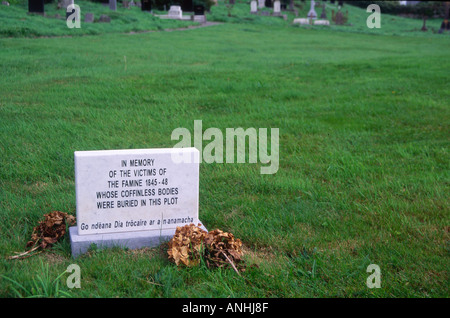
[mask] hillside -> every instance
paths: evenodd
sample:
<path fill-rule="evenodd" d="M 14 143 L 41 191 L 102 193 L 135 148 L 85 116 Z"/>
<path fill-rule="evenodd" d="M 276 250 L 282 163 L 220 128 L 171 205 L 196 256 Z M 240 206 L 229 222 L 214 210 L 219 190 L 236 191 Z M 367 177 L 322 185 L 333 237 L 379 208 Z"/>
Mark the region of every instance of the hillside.
<path fill-rule="evenodd" d="M 186 27 L 190 25 L 199 25 L 195 22 L 161 19 L 146 12 L 142 12 L 140 8 L 134 7 L 126 10 L 119 2 L 117 12 L 112 12 L 108 7 L 98 3 L 82 0 L 75 2 L 81 7 L 81 29 L 69 29 L 66 24 L 64 10 L 57 8 L 56 2 L 45 5 L 45 17 L 39 15 L 27 14 L 27 2 L 22 0 L 12 2 L 10 6 L 0 5 L 0 37 L 29 37 L 52 36 L 71 36 L 152 31 Z M 346 4 L 341 11 L 348 12 L 348 23 L 342 27 L 333 23 L 329 26 L 305 26 L 293 25 L 297 27 L 319 29 L 328 29 L 333 31 L 410 36 L 434 36 L 441 23 L 441 19 L 430 19 L 427 23 L 429 30 L 425 32 L 420 31 L 422 24 L 421 19 L 412 19 L 390 15 L 382 13 L 381 29 L 369 29 L 366 25 L 366 20 L 369 14 L 363 9 Z M 269 26 L 282 26 L 291 27 L 295 16 L 293 12 L 287 11 L 281 12 L 286 16 L 286 20 L 279 17 L 256 15 L 250 13 L 249 1 L 238 0 L 231 10 L 231 17 L 228 16 L 228 10 L 223 0 L 219 0 L 218 5 L 212 7 L 207 16 L 207 21 L 250 24 Z M 93 13 L 96 22 L 103 13 L 112 18 L 110 23 L 84 23 L 86 13 Z M 297 1 L 295 7 L 298 12 L 298 17 L 306 17 L 309 10 L 309 1 L 303 2 Z M 332 10 L 337 11 L 337 5 L 327 2 L 326 6 L 327 18 L 331 20 Z M 154 14 L 166 14 L 166 12 L 154 10 Z M 316 8 L 317 14 L 321 14 L 323 8 Z M 270 13 L 269 7 L 262 10 Z"/>

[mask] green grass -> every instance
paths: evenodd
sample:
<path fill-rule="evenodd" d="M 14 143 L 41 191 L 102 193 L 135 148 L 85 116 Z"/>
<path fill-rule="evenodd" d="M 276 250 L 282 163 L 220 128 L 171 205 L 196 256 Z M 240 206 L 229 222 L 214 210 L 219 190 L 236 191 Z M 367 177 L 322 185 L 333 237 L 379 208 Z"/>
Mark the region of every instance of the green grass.
<path fill-rule="evenodd" d="M 376 36 L 362 32 L 336 32 L 335 28 L 315 28 L 295 27 L 285 24 L 262 27 L 262 23 L 235 22 L 190 31 L 132 34 L 114 33 L 95 36 L 44 38 L 0 38 L 0 297 L 32 296 L 123 297 L 448 297 L 449 239 L 449 126 L 448 53 L 450 44 L 448 35 L 422 34 L 418 36 L 391 35 L 385 30 Z M 75 260 L 71 258 L 68 237 L 49 251 L 21 260 L 6 260 L 7 256 L 24 250 L 33 228 L 46 212 L 61 210 L 75 215 L 75 198 L 73 152 L 79 150 L 172 147 L 171 132 L 178 127 L 192 128 L 195 119 L 203 120 L 203 128 L 276 128 L 280 128 L 280 167 L 275 175 L 260 175 L 260 164 L 200 164 L 200 218 L 208 229 L 219 228 L 231 232 L 243 241 L 248 269 L 240 277 L 232 269 L 178 268 L 167 260 L 166 247 L 136 250 L 95 250 Z M 81 267 L 81 289 L 68 289 L 65 284 L 68 274 L 60 276 L 72 262 Z M 381 289 L 368 289 L 366 267 L 372 263 L 380 265 L 382 277 Z"/>
<path fill-rule="evenodd" d="M 34 14 L 26 14 L 28 1 L 18 0 L 10 6 L 0 6 L 0 37 L 34 37 L 98 35 L 108 33 L 123 33 L 151 31 L 186 27 L 190 25 L 199 25 L 195 22 L 161 19 L 141 10 L 138 6 L 126 9 L 118 2 L 117 12 L 112 12 L 108 7 L 101 4 L 84 0 L 76 1 L 81 9 L 81 28 L 69 29 L 66 24 L 64 9 L 57 9 L 57 2 L 45 5 L 45 17 Z M 427 20 L 428 32 L 421 32 L 422 20 L 410 19 L 388 15 L 382 13 L 381 29 L 367 29 L 366 20 L 369 15 L 363 9 L 349 5 L 344 5 L 343 12 L 348 11 L 349 20 L 346 26 L 336 26 L 332 21 L 330 26 L 305 26 L 295 25 L 295 27 L 319 30 L 330 29 L 334 31 L 389 35 L 437 37 L 442 38 L 441 34 L 436 34 L 443 19 L 431 19 Z M 293 12 L 286 11 L 282 13 L 287 16 L 287 20 L 277 17 L 250 14 L 249 5 L 246 1 L 238 0 L 231 10 L 231 17 L 228 16 L 228 12 L 224 2 L 219 1 L 217 6 L 213 6 L 207 16 L 208 21 L 258 25 L 262 27 L 283 26 L 290 26 L 295 16 Z M 85 13 L 93 13 L 96 22 L 103 13 L 111 17 L 111 23 L 84 23 Z M 297 1 L 295 5 L 298 12 L 298 17 L 306 17 L 309 10 L 309 3 Z M 326 10 L 328 18 L 331 22 L 332 9 L 337 13 L 337 4 L 327 3 Z M 167 12 L 154 10 L 154 14 L 167 14 Z M 323 8 L 316 8 L 317 14 L 321 14 Z M 271 12 L 270 8 L 264 8 L 263 11 Z"/>
<path fill-rule="evenodd" d="M 137 7 L 123 8 L 122 4 L 118 3 L 116 12 L 111 11 L 108 6 L 84 0 L 80 0 L 75 3 L 80 6 L 81 14 L 81 28 L 68 28 L 65 19 L 66 14 L 64 9 L 57 9 L 57 1 L 45 5 L 45 16 L 34 14 L 26 14 L 28 8 L 27 1 L 22 1 L 18 4 L 9 6 L 0 6 L 0 21 L 2 21 L 0 28 L 0 37 L 32 37 L 55 36 L 72 36 L 93 35 L 109 33 L 123 33 L 147 31 L 153 31 L 165 29 L 185 27 L 192 25 L 199 25 L 195 22 L 164 19 L 153 16 Z M 102 14 L 108 15 L 111 19 L 111 23 L 98 23 L 98 20 Z M 84 23 L 86 13 L 93 13 L 95 23 Z M 154 11 L 155 13 L 166 14 L 168 13 Z"/>
<path fill-rule="evenodd" d="M 345 26 L 335 25 L 332 19 L 332 11 L 337 12 L 338 10 L 337 1 L 334 5 L 327 1 L 326 6 L 327 19 L 331 22 L 331 26 L 295 25 L 295 27 L 319 30 L 329 29 L 334 31 L 380 35 L 423 36 L 428 37 L 432 36 L 441 37 L 443 36 L 436 33 L 440 28 L 443 19 L 428 19 L 426 24 L 428 29 L 426 32 L 420 31 L 424 22 L 420 19 L 412 19 L 389 15 L 381 12 L 381 29 L 369 29 L 366 24 L 366 20 L 370 14 L 363 9 L 346 4 L 341 9 L 344 14 L 348 13 L 348 21 Z M 208 16 L 208 20 L 232 23 L 251 24 L 256 24 L 267 27 L 276 26 L 291 25 L 294 18 L 306 18 L 310 8 L 310 2 L 295 1 L 295 8 L 298 12 L 298 16 L 295 16 L 293 12 L 287 11 L 281 12 L 287 16 L 286 21 L 279 17 L 256 15 L 250 13 L 248 2 L 242 1 L 238 1 L 231 11 L 231 17 L 228 17 L 228 12 L 223 2 L 219 1 L 218 5 L 211 7 L 211 12 Z M 316 7 L 316 11 L 320 18 L 322 11 L 322 7 Z M 272 9 L 267 8 L 263 8 L 262 11 L 272 12 Z"/>
<path fill-rule="evenodd" d="M 369 29 L 366 24 L 367 18 L 371 15 L 361 8 L 345 4 L 341 9 L 344 14 L 348 13 L 348 21 L 346 25 L 342 26 L 336 25 L 331 21 L 332 11 L 337 12 L 337 4 L 327 3 L 326 11 L 327 17 L 331 23 L 330 27 L 322 26 L 314 26 L 314 28 L 329 28 L 334 31 L 347 32 L 352 32 L 377 35 L 383 34 L 386 35 L 416 36 L 425 37 L 442 37 L 441 34 L 437 34 L 438 31 L 442 22 L 441 18 L 427 20 L 426 25 L 428 29 L 427 31 L 420 31 L 424 22 L 420 19 L 414 19 L 386 14 L 381 11 L 381 29 Z M 300 10 L 299 16 L 306 17 L 309 10 L 309 3 Z M 316 8 L 316 11 L 319 16 L 322 12 L 322 8 Z"/>

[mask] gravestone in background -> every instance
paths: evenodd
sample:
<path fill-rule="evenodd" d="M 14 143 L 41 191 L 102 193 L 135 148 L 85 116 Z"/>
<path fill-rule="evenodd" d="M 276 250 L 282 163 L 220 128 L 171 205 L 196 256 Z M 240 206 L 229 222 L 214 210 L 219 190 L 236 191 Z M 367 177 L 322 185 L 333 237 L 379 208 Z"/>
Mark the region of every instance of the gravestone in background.
<path fill-rule="evenodd" d="M 296 24 L 306 25 L 311 24 L 311 20 L 308 18 L 297 18 L 293 20 L 293 23 Z"/>
<path fill-rule="evenodd" d="M 110 23 L 111 22 L 111 18 L 108 15 L 102 14 L 99 18 L 98 22 L 106 23 Z"/>
<path fill-rule="evenodd" d="M 33 13 L 37 13 L 44 14 L 44 0 L 28 0 L 28 12 Z"/>
<path fill-rule="evenodd" d="M 275 0 L 277 1 L 274 1 L 273 6 L 273 15 L 277 16 L 281 14 L 281 10 L 280 6 L 281 4 L 279 0 Z"/>
<path fill-rule="evenodd" d="M 201 23 L 206 23 L 205 7 L 202 5 L 195 5 L 193 9 L 194 11 L 194 15 L 191 16 L 193 20 L 193 21 Z"/>
<path fill-rule="evenodd" d="M 448 30 L 450 30 L 449 16 L 450 12 L 450 1 L 446 1 L 445 3 L 444 14 L 444 19 L 438 32 L 439 33 L 443 33 L 443 31 Z"/>
<path fill-rule="evenodd" d="M 258 8 L 264 8 L 265 6 L 265 0 L 258 0 Z"/>
<path fill-rule="evenodd" d="M 182 11 L 180 6 L 176 5 L 172 5 L 169 10 L 168 12 L 168 16 L 171 18 L 180 19 L 182 19 Z"/>
<path fill-rule="evenodd" d="M 117 0 L 109 0 L 109 6 L 110 10 L 115 11 L 117 10 Z"/>
<path fill-rule="evenodd" d="M 340 9 L 339 7 L 337 14 L 334 14 L 334 10 L 332 10 L 332 19 L 335 23 L 337 25 L 344 25 L 348 20 L 348 11 L 346 11 L 346 15 L 344 16 Z"/>
<path fill-rule="evenodd" d="M 257 9 L 258 7 L 257 2 L 256 0 L 252 0 L 250 4 L 250 13 L 255 14 L 257 13 L 258 9 Z"/>
<path fill-rule="evenodd" d="M 93 243 L 100 248 L 104 247 L 119 246 L 131 248 L 138 248 L 146 246 L 155 246 L 173 237 L 177 226 L 199 223 L 198 212 L 199 188 L 199 151 L 195 148 L 170 148 L 168 149 L 146 149 L 87 151 L 78 151 L 74 152 L 77 226 L 69 227 L 72 253 L 74 257 L 86 252 Z"/>
<path fill-rule="evenodd" d="M 316 25 L 330 25 L 330 22 L 327 20 L 314 20 L 313 24 Z"/>
<path fill-rule="evenodd" d="M 83 22 L 89 23 L 93 23 L 94 21 L 94 14 L 92 13 L 86 13 L 85 16 L 85 21 Z"/>
<path fill-rule="evenodd" d="M 317 18 L 317 14 L 315 10 L 315 1 L 313 0 L 311 0 L 311 6 L 309 11 L 307 17 L 311 19 L 315 19 Z"/>
<path fill-rule="evenodd" d="M 322 7 L 322 12 L 320 16 L 320 19 L 327 19 L 326 10 L 326 4 L 324 3 Z"/>

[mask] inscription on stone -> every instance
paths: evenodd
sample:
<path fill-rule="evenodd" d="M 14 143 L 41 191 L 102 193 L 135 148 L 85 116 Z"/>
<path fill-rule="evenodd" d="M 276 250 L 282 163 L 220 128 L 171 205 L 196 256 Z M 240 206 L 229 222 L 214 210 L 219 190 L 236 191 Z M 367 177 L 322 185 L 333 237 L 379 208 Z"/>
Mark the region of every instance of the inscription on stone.
<path fill-rule="evenodd" d="M 197 148 L 169 148 L 161 149 L 107 150 L 103 151 L 76 151 L 74 155 L 75 159 L 75 179 L 78 235 L 168 229 L 192 223 L 198 224 L 199 154 Z M 185 156 L 191 156 L 192 161 L 179 163 L 173 161 L 171 157 L 174 153 Z"/>

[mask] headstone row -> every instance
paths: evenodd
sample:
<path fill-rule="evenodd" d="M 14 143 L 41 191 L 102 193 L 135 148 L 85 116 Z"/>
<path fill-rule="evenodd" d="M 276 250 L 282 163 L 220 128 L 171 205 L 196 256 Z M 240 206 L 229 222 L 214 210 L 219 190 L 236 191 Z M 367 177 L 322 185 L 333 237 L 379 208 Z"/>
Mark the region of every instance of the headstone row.
<path fill-rule="evenodd" d="M 277 16 L 281 15 L 281 2 L 278 0 L 274 1 L 272 6 L 272 2 L 270 0 L 270 4 L 266 3 L 264 0 L 260 0 L 256 1 L 257 0 L 252 0 L 250 4 L 250 13 L 255 14 L 259 13 L 258 12 L 258 8 L 271 7 L 273 6 L 273 15 Z M 266 13 L 267 15 L 269 14 L 263 11 L 262 14 Z"/>

